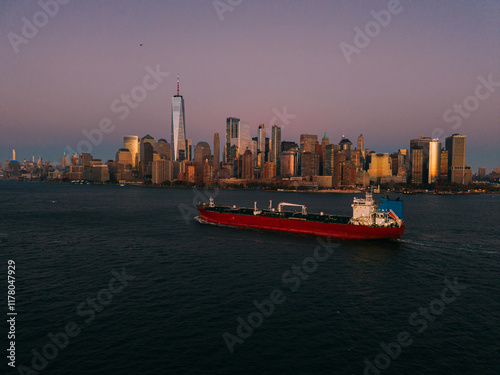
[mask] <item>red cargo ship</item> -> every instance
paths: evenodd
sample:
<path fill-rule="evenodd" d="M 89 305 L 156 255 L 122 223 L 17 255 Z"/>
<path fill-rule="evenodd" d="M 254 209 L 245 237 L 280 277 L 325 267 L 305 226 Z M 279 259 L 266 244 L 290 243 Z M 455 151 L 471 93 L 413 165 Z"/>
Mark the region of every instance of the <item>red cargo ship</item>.
<path fill-rule="evenodd" d="M 279 204 L 277 209 L 272 208 L 272 201 L 269 208 L 260 210 L 255 202 L 253 209 L 249 208 L 222 206 L 214 204 L 213 198 L 209 198 L 211 202 L 197 205 L 200 215 L 196 218 L 202 223 L 217 224 L 236 227 L 243 227 L 303 234 L 342 239 L 394 239 L 402 237 L 405 229 L 405 224 L 403 220 L 403 201 L 393 201 L 383 198 L 379 205 L 375 204 L 371 193 L 366 193 L 366 198 L 355 198 L 352 205 L 353 211 L 353 217 L 323 214 L 307 213 L 306 206 L 297 204 L 283 202 Z M 284 206 L 291 206 L 302 207 L 300 212 L 282 210 Z"/>

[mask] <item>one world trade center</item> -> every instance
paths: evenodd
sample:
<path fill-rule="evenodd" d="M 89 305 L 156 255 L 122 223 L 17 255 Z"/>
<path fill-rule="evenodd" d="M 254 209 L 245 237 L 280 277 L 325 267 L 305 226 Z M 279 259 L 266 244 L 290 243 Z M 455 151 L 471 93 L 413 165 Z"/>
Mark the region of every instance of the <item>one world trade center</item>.
<path fill-rule="evenodd" d="M 177 161 L 181 161 L 187 159 L 186 141 L 185 122 L 184 101 L 183 97 L 179 93 L 179 75 L 177 78 L 177 94 L 172 97 L 172 109 L 171 113 L 172 115 L 171 119 L 172 129 L 171 137 L 172 141 L 173 160 Z"/>

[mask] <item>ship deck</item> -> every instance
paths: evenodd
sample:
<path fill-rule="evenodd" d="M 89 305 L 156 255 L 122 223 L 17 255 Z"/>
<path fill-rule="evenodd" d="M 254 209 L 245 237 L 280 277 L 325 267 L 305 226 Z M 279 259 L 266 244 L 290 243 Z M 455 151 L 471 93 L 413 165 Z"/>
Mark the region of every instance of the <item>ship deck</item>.
<path fill-rule="evenodd" d="M 305 215 L 300 212 L 290 211 L 273 211 L 266 209 L 259 210 L 259 214 L 255 215 L 253 208 L 222 206 L 216 205 L 212 207 L 204 203 L 203 208 L 208 211 L 212 212 L 243 215 L 260 216 L 295 220 L 312 221 L 316 222 L 340 224 L 348 224 L 351 218 L 352 217 L 346 216 L 323 214 L 309 213 Z"/>

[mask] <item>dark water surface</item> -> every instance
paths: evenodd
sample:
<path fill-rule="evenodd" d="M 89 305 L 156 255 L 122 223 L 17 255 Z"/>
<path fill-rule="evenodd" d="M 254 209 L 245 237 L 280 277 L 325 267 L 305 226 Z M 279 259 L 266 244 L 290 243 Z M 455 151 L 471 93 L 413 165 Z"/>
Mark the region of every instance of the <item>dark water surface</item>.
<path fill-rule="evenodd" d="M 406 230 L 403 240 L 377 242 L 343 241 L 330 244 L 328 250 L 314 238 L 204 225 L 194 221 L 192 202 L 208 195 L 202 191 L 176 189 L 31 183 L 0 181 L 0 225 L 2 313 L 7 320 L 7 260 L 16 261 L 16 366 L 37 367 L 45 374 L 378 374 L 500 374 L 500 195 L 456 196 L 404 195 Z M 214 191 L 216 203 L 252 206 L 255 199 L 261 208 L 284 201 L 307 204 L 309 211 L 350 215 L 352 194 L 318 194 L 240 191 Z M 263 316 L 254 303 L 270 299 L 274 289 L 281 291 L 280 304 L 265 304 Z M 8 367 L 5 354 L 0 366 L 2 374 L 30 373 Z M 8 348 L 7 331 L 10 327 L 4 322 L 1 334 L 4 354 Z M 222 335 L 233 338 L 232 355 Z M 315 251 L 325 260 L 313 262 Z M 65 338 L 68 324 L 74 337 Z M 252 331 L 247 319 L 257 326 Z M 114 282 L 118 273 L 123 281 Z"/>

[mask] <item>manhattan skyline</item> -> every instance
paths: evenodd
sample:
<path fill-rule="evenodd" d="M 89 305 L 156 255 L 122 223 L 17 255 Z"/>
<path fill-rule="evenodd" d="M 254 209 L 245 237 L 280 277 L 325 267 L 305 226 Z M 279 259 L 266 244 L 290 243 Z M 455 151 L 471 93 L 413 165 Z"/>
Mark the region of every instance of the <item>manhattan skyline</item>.
<path fill-rule="evenodd" d="M 269 130 L 276 124 L 282 128 L 282 140 L 297 142 L 301 133 L 322 134 L 326 131 L 334 143 L 339 141 L 343 132 L 349 139 L 363 133 L 369 148 L 378 152 L 390 152 L 409 147 L 409 139 L 425 136 L 436 137 L 444 145 L 444 139 L 455 133 L 467 134 L 467 163 L 475 172 L 478 167 L 495 168 L 500 161 L 498 115 L 500 52 L 498 48 L 500 3 L 496 1 L 468 4 L 401 1 L 374 36 L 365 39 L 378 16 L 383 24 L 391 2 L 381 1 L 351 3 L 345 2 L 243 2 L 230 8 L 217 8 L 218 1 L 205 1 L 193 4 L 177 1 L 140 3 L 133 1 L 105 4 L 97 2 L 58 4 L 57 12 L 27 42 L 13 46 L 11 33 L 21 36 L 25 17 L 29 23 L 42 8 L 38 3 L 22 1 L 1 5 L 0 69 L 1 73 L 0 110 L 0 160 L 10 159 L 14 147 L 20 159 L 41 155 L 46 160 L 58 161 L 66 145 L 73 148 L 85 138 L 81 131 L 97 129 L 102 118 L 110 118 L 115 126 L 91 152 L 104 160 L 113 158 L 125 134 L 149 134 L 156 138 L 171 139 L 171 100 L 175 92 L 177 73 L 181 76 L 182 94 L 186 102 L 186 137 L 196 144 L 201 141 L 211 142 L 214 133 L 224 134 L 226 117 L 237 117 L 249 124 L 252 137 L 257 135 L 257 126 L 263 122 Z M 153 81 L 148 82 L 146 97 L 122 119 L 110 108 L 113 103 L 142 85 L 148 67 L 164 72 L 161 81 L 153 88 Z M 356 43 L 357 29 L 364 35 L 366 47 Z M 359 50 L 346 57 L 345 44 Z"/>

